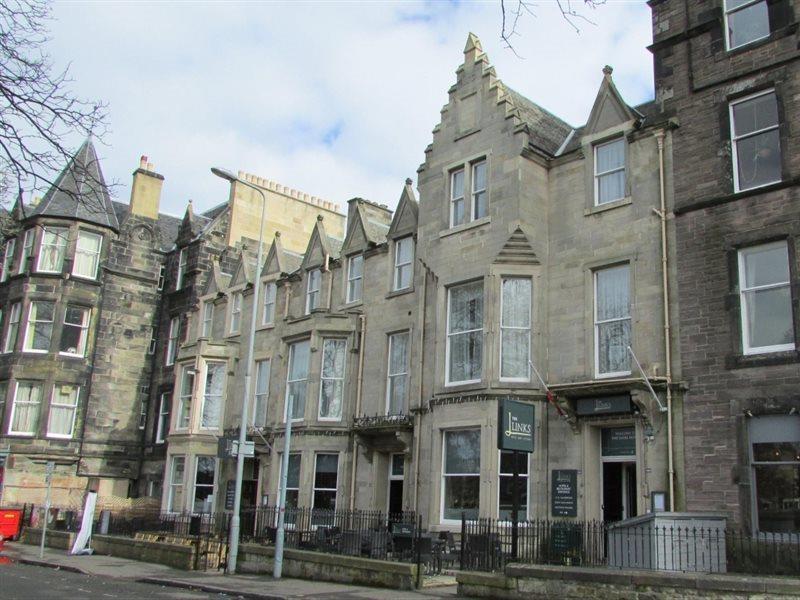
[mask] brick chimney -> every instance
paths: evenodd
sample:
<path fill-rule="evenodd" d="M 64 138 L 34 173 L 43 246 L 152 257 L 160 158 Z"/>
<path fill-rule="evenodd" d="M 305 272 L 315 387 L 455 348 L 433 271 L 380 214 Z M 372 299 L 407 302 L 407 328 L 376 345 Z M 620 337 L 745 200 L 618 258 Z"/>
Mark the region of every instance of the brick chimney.
<path fill-rule="evenodd" d="M 164 177 L 154 171 L 154 165 L 148 161 L 148 156 L 142 155 L 140 159 L 140 164 L 133 174 L 130 202 L 130 210 L 132 214 L 152 219 L 158 219 L 160 198 Z"/>

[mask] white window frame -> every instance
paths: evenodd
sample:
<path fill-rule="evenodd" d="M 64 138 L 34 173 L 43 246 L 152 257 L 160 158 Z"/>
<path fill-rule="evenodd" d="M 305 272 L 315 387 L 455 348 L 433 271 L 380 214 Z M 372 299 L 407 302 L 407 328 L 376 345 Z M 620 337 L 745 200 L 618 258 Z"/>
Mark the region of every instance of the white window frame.
<path fill-rule="evenodd" d="M 346 303 L 350 303 L 361 302 L 363 297 L 363 284 L 364 262 L 364 258 L 362 254 L 359 254 L 348 257 L 347 282 Z M 354 276 L 354 264 L 360 260 L 360 272 Z M 355 294 L 354 287 L 358 287 L 358 295 Z"/>
<path fill-rule="evenodd" d="M 196 380 L 198 374 L 196 368 L 191 364 L 187 364 L 182 367 L 180 377 L 177 382 L 178 398 L 177 410 L 175 412 L 175 431 L 183 430 L 184 431 L 192 428 L 193 409 Z M 187 390 L 184 384 L 186 377 L 190 377 L 190 382 Z M 186 420 L 182 417 L 186 408 Z"/>
<path fill-rule="evenodd" d="M 784 241 L 767 243 L 741 248 L 737 253 L 739 284 L 740 320 L 743 354 L 748 355 L 771 353 L 795 350 L 795 342 L 768 346 L 751 346 L 749 338 L 749 326 L 747 314 L 747 294 L 751 292 L 774 289 L 789 288 L 791 293 L 791 267 L 788 252 L 788 244 Z M 783 282 L 747 287 L 744 257 L 748 250 L 759 248 L 771 248 L 783 247 L 787 252 L 787 265 L 789 269 L 789 279 Z M 789 317 L 793 320 L 793 311 L 790 311 Z M 794 331 L 794 324 L 792 320 L 792 328 Z"/>
<path fill-rule="evenodd" d="M 170 366 L 174 364 L 176 359 L 179 342 L 180 328 L 180 316 L 175 316 L 170 319 L 170 324 L 168 336 L 167 345 L 165 356 L 165 366 Z"/>
<path fill-rule="evenodd" d="M 502 276 L 500 284 L 500 341 L 499 345 L 500 361 L 499 363 L 500 381 L 509 382 L 530 382 L 530 369 L 532 337 L 532 320 L 533 282 L 530 277 L 522 276 Z M 503 321 L 505 297 L 503 291 L 505 281 L 515 279 L 524 280 L 529 282 L 530 286 L 530 301 L 528 305 L 528 327 L 504 325 Z M 525 377 L 503 377 L 503 335 L 505 331 L 528 331 L 528 351 L 526 368 L 527 374 Z"/>
<path fill-rule="evenodd" d="M 4 251 L 2 265 L 2 272 L 0 272 L 0 282 L 5 282 L 11 274 L 13 270 L 13 263 L 16 246 L 16 238 L 12 238 L 7 239 L 4 247 Z"/>
<path fill-rule="evenodd" d="M 235 335 L 240 333 L 241 327 L 243 296 L 242 291 L 235 291 L 230 294 L 230 304 L 229 327 L 228 331 L 229 335 Z"/>
<path fill-rule="evenodd" d="M 283 416 L 283 422 L 286 423 L 289 417 L 288 410 L 288 404 L 290 385 L 291 383 L 306 382 L 304 401 L 304 407 L 303 414 L 298 418 L 292 418 L 292 422 L 298 422 L 303 421 L 308 402 L 308 388 L 310 365 L 310 340 L 299 340 L 289 344 L 289 355 L 287 363 L 287 383 L 284 401 Z M 309 354 L 308 361 L 306 365 L 306 374 L 305 378 L 294 379 L 290 379 L 292 371 L 292 367 L 295 360 L 296 353 L 295 349 L 300 343 L 305 343 L 309 344 Z"/>
<path fill-rule="evenodd" d="M 81 387 L 73 384 L 61 384 L 57 383 L 52 387 L 50 406 L 48 417 L 47 434 L 45 435 L 49 438 L 64 439 L 72 439 L 74 434 L 75 424 L 79 402 Z M 67 409 L 71 409 L 72 417 L 70 423 L 69 434 L 64 434 L 54 433 L 52 430 L 53 408 Z M 59 387 L 69 387 L 74 388 L 74 404 L 56 403 L 56 388 Z"/>
<path fill-rule="evenodd" d="M 160 395 L 160 400 L 158 418 L 156 427 L 155 444 L 163 444 L 166 438 L 169 434 L 170 424 L 169 420 L 171 399 L 172 395 L 170 392 L 165 392 Z"/>
<path fill-rule="evenodd" d="M 166 507 L 166 512 L 171 513 L 180 513 L 185 510 L 186 502 L 185 488 L 186 476 L 186 455 L 171 455 L 169 464 L 170 472 L 168 482 L 167 498 Z M 177 507 L 177 511 L 173 506 L 173 502 L 175 498 L 175 489 L 180 487 L 181 493 L 182 506 Z M 180 482 L 175 482 L 176 463 L 179 459 L 182 464 L 182 476 Z"/>
<path fill-rule="evenodd" d="M 399 400 L 405 410 L 408 406 L 408 398 L 410 379 L 411 338 L 411 333 L 409 329 L 404 331 L 396 332 L 388 335 L 387 369 L 387 373 L 385 401 L 385 414 L 390 415 L 403 413 L 391 413 L 392 395 L 392 382 L 394 378 L 406 377 L 406 397 Z M 394 373 L 392 371 L 392 358 L 395 345 L 395 339 L 401 336 L 406 336 L 406 348 L 407 360 L 403 371 Z"/>
<path fill-rule="evenodd" d="M 81 278 L 93 280 L 97 278 L 97 273 L 102 252 L 103 236 L 100 234 L 85 230 L 79 228 L 77 237 L 75 253 L 72 268 L 72 275 Z M 78 273 L 79 255 L 87 256 L 92 258 L 93 268 L 91 274 L 82 273 Z M 87 250 L 81 247 L 81 240 L 92 238 L 99 241 L 97 251 Z"/>
<path fill-rule="evenodd" d="M 723 6 L 724 14 L 724 34 L 727 51 L 738 49 L 767 38 L 771 35 L 772 31 L 770 29 L 768 5 L 767 0 L 751 0 L 746 3 L 731 9 L 728 8 L 728 0 L 724 0 Z M 767 6 L 767 22 L 768 30 L 767 34 L 761 37 L 753 39 L 735 46 L 731 46 L 731 40 L 729 22 L 729 16 L 735 13 L 762 2 Z"/>
<path fill-rule="evenodd" d="M 187 263 L 187 254 L 185 246 L 179 250 L 177 267 L 176 276 L 175 289 L 176 291 L 182 289 L 184 286 L 184 279 L 186 271 Z"/>
<path fill-rule="evenodd" d="M 598 274 L 603 271 L 608 269 L 626 266 L 628 270 L 629 282 L 631 275 L 631 263 L 627 262 L 614 265 L 610 265 L 594 270 L 592 274 L 593 284 L 593 312 L 594 334 L 594 366 L 595 378 L 600 379 L 619 377 L 626 376 L 631 374 L 631 370 L 609 372 L 605 373 L 600 373 L 600 334 L 599 336 L 600 325 L 616 322 L 626 321 L 630 321 L 630 332 L 629 345 L 632 340 L 633 330 L 633 324 L 631 311 L 633 291 L 633 287 L 629 285 L 628 312 L 627 317 L 617 317 L 600 321 L 598 319 L 598 301 L 597 288 Z"/>
<path fill-rule="evenodd" d="M 69 304 L 64 307 L 64 316 L 62 324 L 62 328 L 61 339 L 63 339 L 64 331 L 69 327 L 80 328 L 80 334 L 78 344 L 76 348 L 76 352 L 68 352 L 59 350 L 59 354 L 63 356 L 81 357 L 85 356 L 88 338 L 88 332 L 90 324 L 90 316 L 91 312 L 89 308 L 77 305 L 71 305 Z M 80 324 L 72 323 L 66 323 L 67 315 L 70 308 L 75 308 L 81 310 L 83 314 L 83 319 Z M 60 339 L 59 346 L 62 343 Z"/>
<path fill-rule="evenodd" d="M 393 291 L 397 291 L 411 289 L 413 285 L 414 275 L 413 262 L 414 264 L 415 247 L 412 235 L 397 239 L 395 242 L 394 270 L 393 279 Z M 401 249 L 406 242 L 410 248 L 410 256 L 407 261 L 401 262 Z M 408 267 L 410 271 L 407 285 L 402 285 L 402 273 L 404 267 Z"/>
<path fill-rule="evenodd" d="M 728 106 L 731 141 L 731 149 L 732 167 L 734 182 L 734 192 L 749 191 L 778 183 L 783 180 L 780 178 L 755 186 L 742 188 L 739 179 L 738 150 L 738 144 L 740 140 L 744 140 L 764 133 L 779 129 L 780 125 L 780 120 L 774 125 L 750 132 L 741 136 L 736 134 L 736 126 L 734 116 L 734 108 L 735 106 L 755 99 L 762 96 L 771 95 L 775 96 L 775 101 L 777 104 L 777 95 L 774 88 L 770 88 L 735 100 L 730 102 Z M 779 154 L 782 150 L 780 143 L 780 135 L 779 138 Z"/>
<path fill-rule="evenodd" d="M 18 273 L 26 273 L 29 267 L 29 263 L 32 257 L 33 247 L 35 240 L 35 228 L 30 228 L 25 231 L 23 239 L 23 247 L 22 254 L 20 257 L 19 268 Z"/>
<path fill-rule="evenodd" d="M 329 337 L 323 338 L 320 369 L 320 380 L 318 406 L 318 420 L 338 422 L 342 420 L 342 415 L 344 411 L 345 389 L 345 383 L 347 376 L 347 362 L 346 358 L 347 352 L 347 348 L 346 339 L 342 338 Z M 324 385 L 324 381 L 341 381 L 342 396 L 340 399 L 340 414 L 334 417 L 322 415 L 322 405 Z M 334 347 L 338 343 L 344 344 L 344 359 L 343 372 L 341 378 L 334 375 L 326 375 L 324 367 L 325 363 L 325 354 L 329 347 Z"/>
<path fill-rule="evenodd" d="M 216 503 L 216 493 L 215 495 L 217 481 L 218 461 L 214 455 L 195 455 L 195 463 L 194 476 L 192 484 L 192 490 L 190 498 L 191 502 L 191 510 L 192 514 L 210 514 L 208 513 L 198 513 L 195 508 L 195 498 L 198 487 L 211 488 L 210 498 L 211 497 L 210 509 L 209 513 L 213 513 Z M 204 484 L 198 485 L 197 480 L 200 462 L 201 459 L 211 459 L 214 465 L 213 476 L 213 482 L 210 484 Z"/>
<path fill-rule="evenodd" d="M 312 269 L 307 272 L 306 301 L 305 304 L 305 314 L 309 314 L 319 306 L 319 299 L 322 277 L 321 271 L 318 267 L 317 269 Z M 313 286 L 316 282 L 316 287 Z"/>
<path fill-rule="evenodd" d="M 269 400 L 269 389 L 271 373 L 271 359 L 257 359 L 254 364 L 253 399 L 252 410 L 250 416 L 250 424 L 254 427 L 265 427 L 268 420 Z M 256 418 L 260 401 L 264 404 L 264 425 L 256 425 Z M 263 368 L 267 368 L 266 381 L 266 389 L 260 392 L 258 386 L 261 378 L 260 374 Z"/>
<path fill-rule="evenodd" d="M 161 264 L 159 268 L 159 272 L 157 284 L 157 291 L 162 291 L 164 288 L 166 276 L 166 265 Z"/>
<path fill-rule="evenodd" d="M 63 265 L 66 255 L 69 233 L 69 229 L 61 227 L 51 227 L 45 226 L 41 235 L 37 260 L 36 271 L 42 273 L 61 273 L 63 270 Z M 60 248 L 61 258 L 57 269 L 53 270 L 44 270 L 42 267 L 42 262 L 45 252 L 46 247 Z M 46 238 L 48 233 L 56 233 L 56 240 L 61 242 L 56 244 L 45 244 Z"/>
<path fill-rule="evenodd" d="M 624 137 L 619 137 L 593 145 L 594 169 L 594 206 L 603 206 L 622 200 L 626 197 L 627 175 L 627 150 Z M 623 147 L 623 157 L 622 166 L 610 169 L 602 172 L 598 172 L 598 149 L 614 144 L 621 144 Z M 608 199 L 601 202 L 599 197 L 600 189 L 599 184 L 601 177 L 619 172 L 620 171 L 624 172 L 623 179 L 622 194 L 619 198 Z"/>
<path fill-rule="evenodd" d="M 25 326 L 25 330 L 23 340 L 23 352 L 28 353 L 47 354 L 50 350 L 52 343 L 55 312 L 55 301 L 41 300 L 43 301 L 31 301 L 28 307 L 28 312 Z M 35 334 L 35 323 L 50 323 L 51 328 L 49 337 L 47 350 L 35 349 L 32 347 Z M 53 317 L 50 321 L 38 319 L 38 313 L 36 322 L 30 319 L 36 304 L 49 304 L 53 305 Z"/>
<path fill-rule="evenodd" d="M 214 305 L 213 300 L 208 299 L 203 302 L 203 311 L 202 316 L 200 337 L 207 338 L 211 337 L 213 329 Z"/>
<path fill-rule="evenodd" d="M 200 416 L 200 430 L 212 431 L 220 429 L 222 423 L 224 402 L 225 402 L 225 394 L 227 382 L 227 366 L 225 361 L 210 361 L 205 361 L 203 372 L 203 392 L 201 397 Z M 219 397 L 218 412 L 216 416 L 216 423 L 208 424 L 204 423 L 206 415 L 205 414 L 206 405 L 209 399 L 208 382 L 209 370 L 212 365 L 216 368 L 222 368 L 223 383 L 220 394 L 215 397 Z"/>
<path fill-rule="evenodd" d="M 449 214 L 450 228 L 458 227 L 467 223 L 470 221 L 471 209 L 468 213 L 464 193 L 467 185 L 466 174 L 466 169 L 463 165 L 458 168 L 452 170 L 449 174 L 450 199 L 449 202 Z M 463 179 L 461 193 L 459 196 L 455 196 L 455 187 L 454 182 L 458 174 L 461 174 Z M 462 222 L 458 223 L 455 222 L 455 206 L 460 201 L 462 208 Z"/>
<path fill-rule="evenodd" d="M 148 343 L 147 355 L 151 355 L 155 354 L 156 349 L 157 345 L 157 330 L 156 326 L 150 326 L 150 337 Z"/>
<path fill-rule="evenodd" d="M 439 515 L 441 524 L 448 524 L 452 525 L 461 523 L 461 519 L 449 519 L 445 518 L 446 477 L 476 477 L 481 481 L 481 461 L 483 437 L 482 432 L 480 427 L 465 427 L 456 429 L 445 429 L 441 430 L 441 452 L 440 475 L 440 507 Z M 479 468 L 477 473 L 446 473 L 446 442 L 447 434 L 462 431 L 478 431 L 479 435 L 478 450 Z M 480 494 L 479 492 L 478 512 L 480 515 Z"/>
<path fill-rule="evenodd" d="M 262 325 L 273 325 L 275 320 L 275 314 L 277 295 L 277 285 L 274 281 L 264 282 L 264 299 L 262 317 Z"/>
<path fill-rule="evenodd" d="M 488 162 L 485 157 L 474 161 L 470 163 L 470 171 L 471 203 L 470 210 L 471 220 L 474 221 L 488 216 Z M 486 168 L 485 186 L 477 190 L 476 186 L 477 178 L 475 174 L 477 168 L 482 165 Z M 480 193 L 484 194 L 485 202 L 485 208 L 486 214 L 479 216 L 476 215 L 477 197 Z"/>
<path fill-rule="evenodd" d="M 528 471 L 524 474 L 520 473 L 519 478 L 520 488 L 526 492 L 526 500 L 525 505 L 520 507 L 518 518 L 520 523 L 529 519 L 530 501 L 531 491 L 529 485 L 529 481 L 531 467 L 529 454 L 520 452 L 519 455 L 524 456 Z M 513 472 L 506 473 L 501 470 L 502 460 L 503 453 L 513 454 L 513 451 L 508 451 L 498 450 L 497 459 L 497 471 L 498 475 L 497 494 L 497 519 L 504 523 L 513 523 L 510 514 L 508 519 L 503 518 L 500 513 L 501 478 L 506 477 L 513 480 Z"/>
<path fill-rule="evenodd" d="M 317 452 L 314 456 L 314 468 L 312 480 L 312 498 L 311 496 L 312 512 L 315 507 L 316 491 L 325 492 L 334 492 L 334 512 L 339 501 L 338 492 L 338 488 L 340 483 L 341 467 L 340 452 Z M 316 487 L 316 479 L 318 460 L 319 456 L 336 456 L 337 463 L 336 480 L 336 487 L 332 488 Z"/>
<path fill-rule="evenodd" d="M 22 301 L 18 301 L 13 303 L 9 312 L 9 319 L 5 335 L 3 346 L 3 353 L 10 353 L 15 351 L 17 341 L 22 310 Z"/>
<path fill-rule="evenodd" d="M 475 384 L 481 382 L 484 370 L 481 364 L 481 378 L 459 381 L 450 381 L 450 372 L 451 338 L 456 335 L 461 335 L 481 332 L 481 354 L 483 360 L 484 352 L 485 308 L 485 301 L 483 307 L 483 313 L 482 326 L 478 329 L 466 330 L 453 333 L 450 330 L 450 318 L 451 296 L 454 289 L 465 286 L 480 283 L 482 296 L 484 293 L 484 284 L 483 280 L 477 280 L 466 282 L 453 285 L 447 288 L 446 305 L 446 331 L 445 382 L 445 386 L 455 386 Z"/>
<path fill-rule="evenodd" d="M 44 384 L 40 381 L 16 381 L 12 401 L 11 411 L 8 422 L 8 435 L 15 436 L 30 437 L 34 437 L 38 432 L 40 425 Z M 18 431 L 13 429 L 15 414 L 16 416 L 17 406 L 22 404 L 30 406 L 37 406 L 36 424 L 34 431 Z M 19 389 L 21 385 L 24 385 L 39 388 L 39 402 L 22 401 L 18 401 Z"/>

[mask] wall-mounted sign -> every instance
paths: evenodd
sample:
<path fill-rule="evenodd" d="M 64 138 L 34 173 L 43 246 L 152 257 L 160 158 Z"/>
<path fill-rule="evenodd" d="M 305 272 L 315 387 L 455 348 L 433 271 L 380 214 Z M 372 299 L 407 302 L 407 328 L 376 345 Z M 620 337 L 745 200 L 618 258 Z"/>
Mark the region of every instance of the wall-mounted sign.
<path fill-rule="evenodd" d="M 606 428 L 602 429 L 602 456 L 606 457 L 613 456 L 636 456 L 636 444 L 635 427 L 630 427 L 624 427 Z"/>
<path fill-rule="evenodd" d="M 235 501 L 235 487 L 236 483 L 235 480 L 229 480 L 226 482 L 225 505 L 225 510 L 233 510 Z"/>
<path fill-rule="evenodd" d="M 498 401 L 498 449 L 502 450 L 526 452 L 530 453 L 534 451 L 534 408 L 532 404 L 506 398 Z"/>
<path fill-rule="evenodd" d="M 577 517 L 577 470 L 553 470 L 551 481 L 551 512 L 554 517 Z"/>
<path fill-rule="evenodd" d="M 629 413 L 633 412 L 633 406 L 630 395 L 621 395 L 586 398 L 581 398 L 576 401 L 576 412 L 578 416 L 584 416 L 618 414 Z"/>

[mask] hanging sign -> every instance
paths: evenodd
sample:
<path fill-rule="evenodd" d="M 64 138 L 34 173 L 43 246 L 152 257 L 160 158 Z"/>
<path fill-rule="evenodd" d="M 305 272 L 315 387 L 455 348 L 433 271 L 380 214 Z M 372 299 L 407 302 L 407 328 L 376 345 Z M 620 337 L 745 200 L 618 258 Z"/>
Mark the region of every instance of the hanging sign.
<path fill-rule="evenodd" d="M 553 470 L 551 481 L 551 508 L 552 516 L 557 517 L 577 517 L 577 470 Z"/>
<path fill-rule="evenodd" d="M 534 452 L 534 408 L 533 404 L 505 398 L 498 401 L 498 450 L 518 451 L 530 453 Z"/>

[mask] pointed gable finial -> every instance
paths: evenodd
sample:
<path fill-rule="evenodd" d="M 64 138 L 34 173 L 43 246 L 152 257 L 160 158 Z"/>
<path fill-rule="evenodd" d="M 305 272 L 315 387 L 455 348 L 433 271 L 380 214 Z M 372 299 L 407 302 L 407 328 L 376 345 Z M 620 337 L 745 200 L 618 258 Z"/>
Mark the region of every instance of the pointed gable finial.
<path fill-rule="evenodd" d="M 411 186 L 413 184 L 413 180 L 410 178 L 406 178 L 405 183 L 406 185 Z"/>
<path fill-rule="evenodd" d="M 275 231 L 274 235 L 276 238 L 280 238 L 281 236 L 281 232 L 279 231 Z"/>
<path fill-rule="evenodd" d="M 318 222 L 322 222 L 323 220 L 323 215 L 319 214 L 317 216 L 317 220 Z"/>
<path fill-rule="evenodd" d="M 613 67 L 609 66 L 610 65 L 605 65 L 602 71 L 605 77 L 610 78 L 613 72 Z"/>
<path fill-rule="evenodd" d="M 464 53 L 466 54 L 474 50 L 478 52 L 478 53 L 482 53 L 483 51 L 479 38 L 473 33 L 469 31 L 467 41 L 465 46 Z"/>

